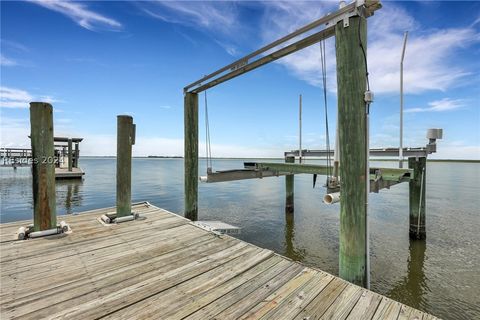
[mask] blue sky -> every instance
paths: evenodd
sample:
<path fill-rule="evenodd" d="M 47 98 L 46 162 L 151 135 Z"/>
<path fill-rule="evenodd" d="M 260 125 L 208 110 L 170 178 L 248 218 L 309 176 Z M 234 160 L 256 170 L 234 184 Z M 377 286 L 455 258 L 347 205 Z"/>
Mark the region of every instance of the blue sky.
<path fill-rule="evenodd" d="M 116 148 L 116 114 L 132 114 L 137 125 L 137 143 L 134 147 L 134 155 L 183 155 L 183 86 L 338 8 L 338 2 L 232 2 L 126 2 L 41 1 L 1 1 L 1 146 L 28 146 L 29 122 L 28 101 L 50 101 L 54 107 L 55 134 L 85 137 L 81 150 L 84 155 L 114 155 Z M 444 127 L 444 137 L 434 158 L 455 158 L 480 159 L 480 2 L 386 1 L 383 8 L 368 20 L 368 58 L 371 87 L 375 94 L 375 101 L 371 108 L 371 147 L 399 146 L 399 62 L 404 31 L 409 31 L 404 67 L 405 86 L 404 145 L 413 147 L 426 145 L 425 133 L 428 128 Z M 298 144 L 298 94 L 303 94 L 303 140 L 305 149 L 325 148 L 324 108 L 319 45 L 318 44 L 207 91 L 213 156 L 252 157 L 282 156 L 284 151 L 296 148 Z M 332 142 L 336 118 L 336 87 L 334 38 L 326 42 L 328 106 Z M 200 97 L 200 153 L 204 155 L 204 109 L 203 93 Z"/>

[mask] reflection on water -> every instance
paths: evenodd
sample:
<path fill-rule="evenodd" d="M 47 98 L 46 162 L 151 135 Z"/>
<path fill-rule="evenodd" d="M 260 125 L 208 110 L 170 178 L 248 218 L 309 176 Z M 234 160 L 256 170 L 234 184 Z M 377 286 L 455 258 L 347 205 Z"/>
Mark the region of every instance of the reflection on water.
<path fill-rule="evenodd" d="M 1 193 L 0 197 L 1 201 L 0 221 L 3 223 L 17 220 L 32 219 L 33 206 L 32 187 L 31 171 L 30 167 L 23 167 L 16 170 L 9 168 L 2 168 L 0 182 Z M 82 207 L 83 192 L 82 187 L 83 181 L 78 179 L 65 179 L 63 180 L 56 180 L 56 207 L 58 215 L 71 214 L 78 208 Z"/>
<path fill-rule="evenodd" d="M 290 213 L 285 213 L 285 228 L 284 232 L 285 236 L 284 246 L 285 246 L 283 255 L 288 257 L 293 260 L 303 262 L 305 254 L 305 249 L 296 249 L 294 241 L 295 241 L 295 237 L 294 214 Z"/>
<path fill-rule="evenodd" d="M 371 287 L 375 291 L 446 319 L 480 319 L 480 278 L 477 273 L 480 268 L 480 219 L 479 215 L 480 201 L 480 165 L 464 163 L 434 163 L 427 163 L 427 240 L 410 242 L 408 235 L 408 184 L 401 184 L 375 194 L 370 194 L 369 205 L 371 252 Z M 295 214 L 285 215 L 285 178 L 279 177 L 223 183 L 199 185 L 199 218 L 203 220 L 220 220 L 242 228 L 241 239 L 334 274 L 338 274 L 339 205 L 323 205 L 322 198 L 325 192 L 320 183 L 313 189 L 311 175 L 297 175 L 295 179 Z M 86 173 L 84 180 L 57 181 L 57 214 L 68 214 L 115 205 L 115 158 L 83 158 L 79 164 Z M 132 202 L 148 201 L 155 205 L 177 213 L 183 212 L 183 159 L 140 159 L 134 158 L 132 166 Z M 30 167 L 22 167 L 15 171 L 11 168 L 0 168 L 0 223 L 32 218 L 32 192 Z M 244 160 L 214 160 L 215 170 L 241 168 Z M 394 162 L 378 162 L 371 165 L 380 166 L 396 166 Z M 204 174 L 206 165 L 201 160 L 199 173 Z"/>
<path fill-rule="evenodd" d="M 57 207 L 61 207 L 65 210 L 65 214 L 73 214 L 75 207 L 81 207 L 82 203 L 82 194 L 80 191 L 84 180 L 78 179 L 66 179 L 64 180 L 56 180 L 56 195 Z"/>
<path fill-rule="evenodd" d="M 425 292 L 429 290 L 424 270 L 424 265 L 426 245 L 426 241 L 410 241 L 409 250 L 409 257 L 407 265 L 407 274 L 390 289 L 388 296 L 396 300 L 401 300 L 408 305 L 416 308 L 426 310 Z"/>

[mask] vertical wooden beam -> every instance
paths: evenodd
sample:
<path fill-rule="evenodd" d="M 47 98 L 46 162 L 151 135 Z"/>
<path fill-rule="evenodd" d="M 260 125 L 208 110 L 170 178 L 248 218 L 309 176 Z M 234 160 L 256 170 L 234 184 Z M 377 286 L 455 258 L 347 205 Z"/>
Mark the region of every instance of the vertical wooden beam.
<path fill-rule="evenodd" d="M 73 163 L 73 156 L 72 139 L 70 138 L 68 138 L 68 171 L 72 171 Z"/>
<path fill-rule="evenodd" d="M 291 175 L 286 175 L 285 178 L 286 200 L 285 203 L 285 212 L 288 214 L 294 213 L 294 176 L 292 173 Z M 295 157 L 293 156 L 289 156 L 285 157 L 285 162 L 288 163 L 294 163 L 295 161 Z"/>
<path fill-rule="evenodd" d="M 344 22 L 340 21 L 336 26 L 336 46 L 338 101 L 339 131 L 340 165 L 341 193 L 339 269 L 339 275 L 344 279 L 361 286 L 367 287 L 366 230 L 366 203 L 367 199 L 366 176 L 367 159 L 366 154 L 366 117 L 364 95 L 366 88 L 366 74 L 365 57 L 360 45 L 360 38 L 366 50 L 366 19 L 358 16 L 349 18 L 349 26 L 344 26 Z"/>
<path fill-rule="evenodd" d="M 411 239 L 426 239 L 426 227 L 425 229 L 426 218 L 426 157 L 414 158 L 416 157 L 409 157 L 408 162 L 409 168 L 414 170 L 414 177 L 409 182 L 409 235 Z"/>
<path fill-rule="evenodd" d="M 75 156 L 74 167 L 78 168 L 79 166 L 79 143 L 77 143 L 79 142 L 75 143 L 75 150 L 74 154 Z"/>
<path fill-rule="evenodd" d="M 198 94 L 186 92 L 184 99 L 184 182 L 185 202 L 184 211 L 185 217 L 193 221 L 198 220 Z"/>
<path fill-rule="evenodd" d="M 32 157 L 33 159 L 32 164 L 34 215 L 34 231 L 39 231 L 57 228 L 56 217 L 55 171 L 54 163 L 53 118 L 52 106 L 49 103 L 33 102 L 30 105 L 31 141 Z"/>
<path fill-rule="evenodd" d="M 66 147 L 64 146 L 62 147 L 61 158 L 61 163 L 60 167 L 65 168 L 65 161 Z M 67 162 L 67 169 L 68 167 L 68 161 Z M 68 159 L 68 157 L 66 158 Z"/>
<path fill-rule="evenodd" d="M 132 157 L 132 144 L 134 143 L 133 132 L 133 117 L 126 115 L 119 115 L 117 118 L 117 166 L 116 183 L 117 181 L 116 190 L 116 211 L 117 217 L 119 217 L 131 215 L 131 179 Z"/>

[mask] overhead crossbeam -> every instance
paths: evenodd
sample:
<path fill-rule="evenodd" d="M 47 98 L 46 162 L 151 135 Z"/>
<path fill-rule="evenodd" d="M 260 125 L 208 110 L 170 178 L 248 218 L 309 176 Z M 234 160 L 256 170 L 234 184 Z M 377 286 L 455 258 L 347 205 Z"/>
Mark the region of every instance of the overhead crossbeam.
<path fill-rule="evenodd" d="M 245 65 L 211 81 L 192 90 L 190 92 L 198 93 L 208 89 L 255 69 L 295 52 L 317 43 L 322 40 L 333 36 L 335 32 L 335 26 L 331 27 L 316 33 L 301 40 L 285 47 L 268 55 L 258 59 L 251 63 L 245 64 Z"/>
<path fill-rule="evenodd" d="M 348 24 L 348 18 L 353 16 L 360 15 L 367 17 L 373 15 L 374 11 L 382 7 L 378 0 L 358 0 L 347 5 L 335 12 L 327 15 L 285 36 L 263 47 L 220 69 L 188 85 L 184 88 L 184 92 L 198 93 L 250 71 L 292 53 L 307 47 L 334 35 L 334 28 L 337 22 L 342 20 Z M 273 49 L 286 44 L 287 42 L 320 26 L 325 26 L 325 29 L 298 41 L 279 49 L 274 52 L 260 58 L 258 57 Z"/>

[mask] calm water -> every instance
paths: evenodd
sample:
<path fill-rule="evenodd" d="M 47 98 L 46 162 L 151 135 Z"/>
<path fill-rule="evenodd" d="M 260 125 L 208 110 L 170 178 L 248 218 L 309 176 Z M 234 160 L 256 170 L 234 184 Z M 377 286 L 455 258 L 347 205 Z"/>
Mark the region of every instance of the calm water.
<path fill-rule="evenodd" d="M 480 164 L 471 163 L 435 163 L 427 164 L 427 242 L 410 242 L 408 238 L 408 184 L 398 185 L 370 196 L 370 213 L 372 290 L 446 319 L 480 319 L 480 216 Z M 334 274 L 338 274 L 338 249 L 339 205 L 326 206 L 321 202 L 325 189 L 321 187 L 312 188 L 312 178 L 308 175 L 295 176 L 295 220 L 286 221 L 284 211 L 284 178 L 270 178 L 214 184 L 199 184 L 199 219 L 217 219 L 242 227 L 241 238 L 256 245 L 274 250 L 279 253 Z M 84 181 L 57 181 L 57 214 L 66 214 L 115 205 L 115 159 L 82 158 L 80 164 L 86 173 Z M 183 212 L 183 159 L 133 159 L 133 201 L 148 201 L 155 205 L 177 213 Z M 7 222 L 32 218 L 31 168 L 19 168 L 16 172 L 11 168 L 0 168 L 0 195 L 1 199 L 0 222 Z M 216 160 L 213 165 L 216 170 L 239 168 L 243 167 L 243 160 Z M 391 161 L 372 164 L 378 166 L 395 166 Z M 205 165 L 201 163 L 201 175 L 205 170 Z"/>

